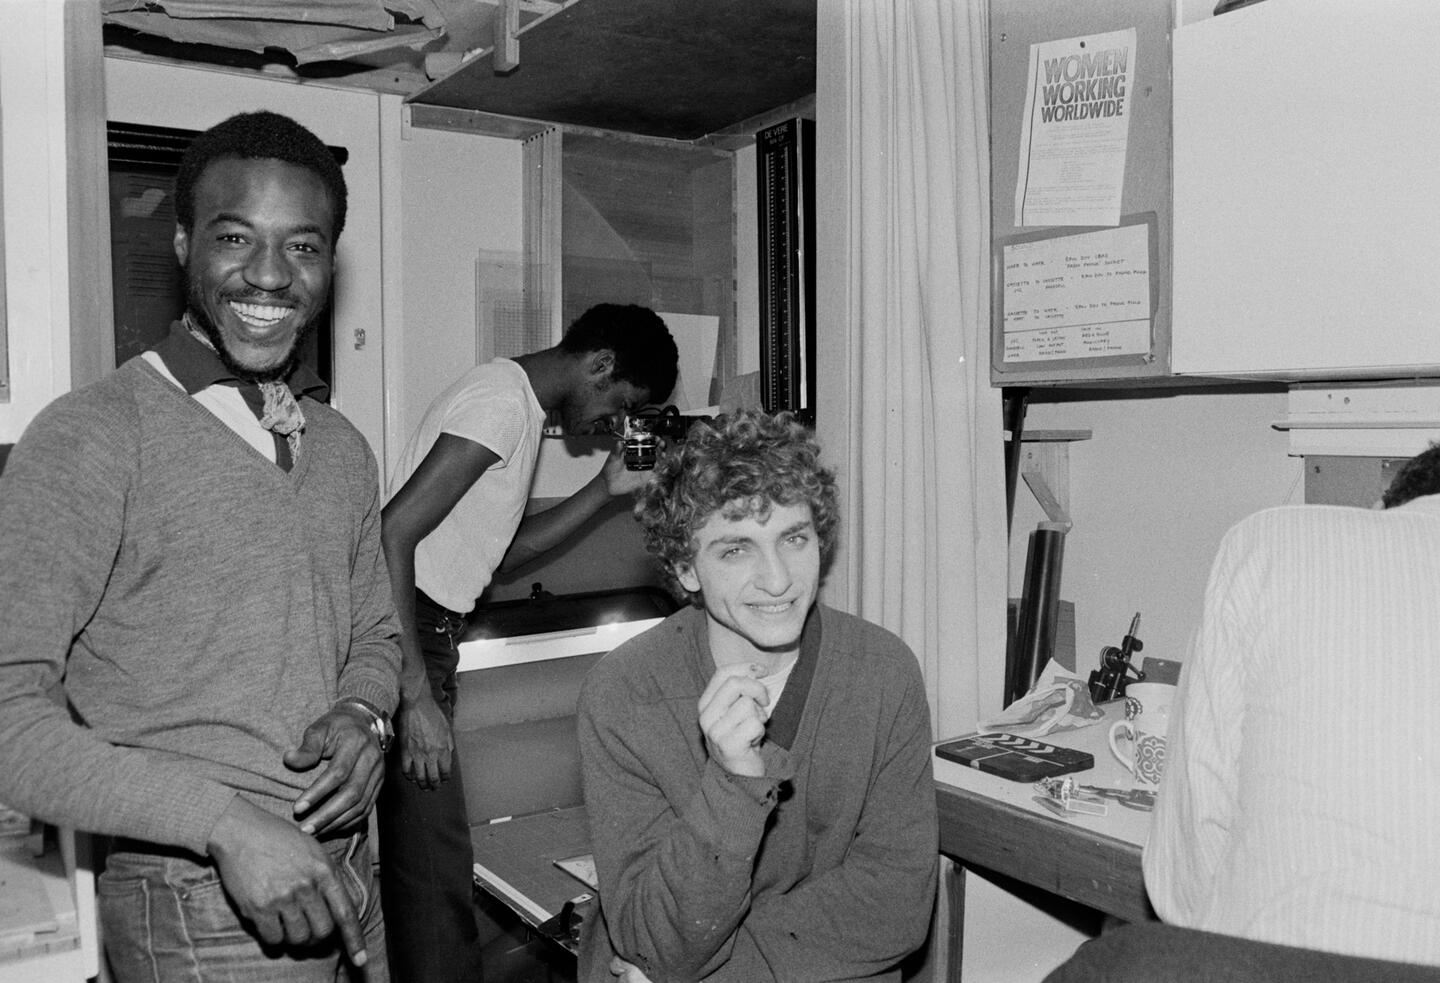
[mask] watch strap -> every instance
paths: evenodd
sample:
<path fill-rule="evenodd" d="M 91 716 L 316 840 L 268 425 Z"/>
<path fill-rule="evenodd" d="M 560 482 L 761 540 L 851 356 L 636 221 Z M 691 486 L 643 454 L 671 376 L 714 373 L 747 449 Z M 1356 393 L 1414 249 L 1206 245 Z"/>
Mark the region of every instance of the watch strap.
<path fill-rule="evenodd" d="M 346 696 L 336 701 L 336 705 L 345 704 L 357 707 L 369 716 L 370 722 L 369 728 L 376 738 L 382 752 L 388 752 L 394 737 L 393 727 L 389 716 L 373 704 L 363 698 L 352 696 Z"/>

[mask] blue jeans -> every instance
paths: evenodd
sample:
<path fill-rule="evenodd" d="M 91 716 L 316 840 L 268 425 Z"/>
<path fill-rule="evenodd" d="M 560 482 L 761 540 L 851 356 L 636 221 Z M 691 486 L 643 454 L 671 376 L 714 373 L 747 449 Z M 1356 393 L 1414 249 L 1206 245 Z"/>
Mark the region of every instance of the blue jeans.
<path fill-rule="evenodd" d="M 177 849 L 160 852 L 112 852 L 99 879 L 97 892 L 102 936 L 110 970 L 117 983 L 389 983 L 385 934 L 368 840 L 363 832 L 325 844 L 338 873 L 360 915 L 369 960 L 362 971 L 350 966 L 337 933 L 315 947 L 271 947 L 251 932 L 226 895 L 215 866 L 206 858 Z"/>
<path fill-rule="evenodd" d="M 452 761 L 451 777 L 437 788 L 424 790 L 402 774 L 398 747 L 387 756 L 385 777 L 377 803 L 382 897 L 389 934 L 391 975 L 399 983 L 474 983 L 481 978 L 479 931 L 473 895 L 473 855 L 459 760 Z M 465 620 L 416 591 L 416 620 L 432 695 L 452 724 L 457 689 L 458 641 L 465 628 Z"/>

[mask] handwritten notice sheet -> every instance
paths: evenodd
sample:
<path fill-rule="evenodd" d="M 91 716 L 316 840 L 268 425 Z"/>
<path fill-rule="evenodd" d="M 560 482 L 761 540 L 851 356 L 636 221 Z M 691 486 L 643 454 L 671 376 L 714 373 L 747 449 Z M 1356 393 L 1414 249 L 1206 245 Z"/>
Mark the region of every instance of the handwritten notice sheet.
<path fill-rule="evenodd" d="M 1031 45 L 1014 206 L 1016 226 L 1081 225 L 1113 226 L 1119 224 L 1133 82 L 1136 76 L 1136 31 L 1132 29 Z"/>
<path fill-rule="evenodd" d="M 1149 225 L 1143 222 L 1086 233 L 1007 244 L 1003 248 L 1004 279 L 1004 362 L 1025 362 L 1149 353 L 1152 310 L 1150 284 Z"/>

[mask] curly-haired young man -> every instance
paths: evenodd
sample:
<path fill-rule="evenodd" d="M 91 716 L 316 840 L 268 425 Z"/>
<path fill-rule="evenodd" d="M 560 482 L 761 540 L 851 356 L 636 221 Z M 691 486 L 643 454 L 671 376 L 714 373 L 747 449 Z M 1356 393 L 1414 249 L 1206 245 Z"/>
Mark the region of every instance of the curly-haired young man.
<path fill-rule="evenodd" d="M 697 425 L 661 461 L 635 507 L 650 551 L 694 604 L 607 655 L 586 680 L 578 709 L 582 768 L 601 898 L 599 917 L 585 921 L 579 979 L 762 981 L 900 979 L 899 962 L 924 941 L 934 900 L 937 840 L 927 699 L 917 661 L 903 642 L 882 628 L 817 603 L 821 576 L 834 551 L 838 520 L 834 482 L 809 431 L 785 414 L 739 412 Z"/>
<path fill-rule="evenodd" d="M 384 935 L 366 832 L 398 690 L 398 629 L 380 542 L 380 499 L 376 461 L 360 432 L 324 403 L 324 384 L 296 360 L 296 351 L 329 300 L 336 242 L 345 214 L 345 179 L 318 137 L 286 116 L 261 111 L 232 117 L 197 137 L 184 156 L 176 184 L 175 252 L 187 280 L 187 310 L 162 342 L 96 383 L 58 398 L 35 418 L 9 458 L 0 485 L 0 801 L 44 820 L 114 837 L 97 893 L 110 974 L 118 981 L 245 979 L 334 982 L 369 961 L 368 980 L 386 980 Z"/>

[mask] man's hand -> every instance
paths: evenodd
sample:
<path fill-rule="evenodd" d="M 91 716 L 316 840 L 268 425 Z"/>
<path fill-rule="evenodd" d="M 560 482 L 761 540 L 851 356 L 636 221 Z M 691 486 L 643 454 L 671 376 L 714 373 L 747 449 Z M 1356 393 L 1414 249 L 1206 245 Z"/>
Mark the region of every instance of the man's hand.
<path fill-rule="evenodd" d="M 308 945 L 330 936 L 338 928 L 352 964 L 362 967 L 367 960 L 364 937 L 356 909 L 320 843 L 287 822 L 236 796 L 217 822 L 208 841 L 208 852 L 215 862 L 225 890 L 241 914 L 268 944 Z"/>
<path fill-rule="evenodd" d="M 643 974 L 638 968 L 618 956 L 614 956 L 609 965 L 609 972 L 616 977 L 619 983 L 651 983 L 648 977 Z"/>
<path fill-rule="evenodd" d="M 415 698 L 402 703 L 398 716 L 397 739 L 402 774 L 422 789 L 434 789 L 450 778 L 454 744 L 452 727 L 433 697 L 428 686 L 418 687 Z"/>
<path fill-rule="evenodd" d="M 633 471 L 626 468 L 624 462 L 624 440 L 617 440 L 607 458 L 600 473 L 609 495 L 632 494 L 645 486 L 653 472 L 647 470 Z M 663 440 L 658 451 L 663 451 L 665 446 Z"/>
<path fill-rule="evenodd" d="M 765 670 L 762 666 L 742 663 L 723 667 L 717 670 L 699 699 L 699 720 L 709 753 L 728 772 L 736 776 L 763 777 L 765 768 L 758 749 L 764 737 L 765 723 L 763 708 L 769 701 L 768 691 L 758 680 Z"/>
<path fill-rule="evenodd" d="M 368 715 L 357 706 L 337 705 L 305 729 L 300 746 L 284 753 L 283 762 L 294 771 L 307 771 L 324 762 L 323 766 L 294 805 L 294 816 L 302 821 L 301 831 L 317 835 L 347 827 L 364 818 L 371 808 L 383 777 L 383 758 L 376 739 L 370 729 Z"/>

